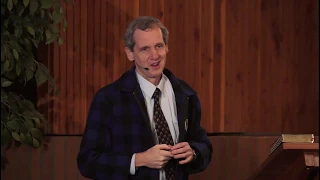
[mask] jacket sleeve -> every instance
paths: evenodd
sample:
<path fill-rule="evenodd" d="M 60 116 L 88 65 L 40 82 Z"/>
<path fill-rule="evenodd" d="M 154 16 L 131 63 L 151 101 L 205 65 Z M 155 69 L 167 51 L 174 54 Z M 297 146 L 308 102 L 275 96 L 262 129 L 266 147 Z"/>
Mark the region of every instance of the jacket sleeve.
<path fill-rule="evenodd" d="M 94 97 L 90 107 L 84 132 L 81 142 L 80 146 L 80 150 L 77 156 L 77 165 L 80 172 L 83 176 L 88 178 L 95 179 L 110 179 L 122 177 L 127 180 L 130 172 L 130 165 L 132 154 L 120 154 L 116 152 L 111 152 L 111 144 L 110 131 L 108 131 L 108 121 L 110 121 L 111 113 L 112 110 L 106 101 L 105 94 L 100 91 Z"/>
<path fill-rule="evenodd" d="M 196 95 L 191 98 L 190 97 L 191 103 L 191 108 L 189 112 L 191 113 L 191 131 L 189 131 L 188 137 L 190 146 L 196 151 L 197 156 L 195 160 L 191 162 L 187 165 L 187 169 L 189 173 L 197 173 L 202 171 L 206 169 L 208 166 L 212 158 L 212 145 L 207 136 L 205 129 L 201 127 L 200 123 L 201 119 L 201 107 L 199 99 Z"/>

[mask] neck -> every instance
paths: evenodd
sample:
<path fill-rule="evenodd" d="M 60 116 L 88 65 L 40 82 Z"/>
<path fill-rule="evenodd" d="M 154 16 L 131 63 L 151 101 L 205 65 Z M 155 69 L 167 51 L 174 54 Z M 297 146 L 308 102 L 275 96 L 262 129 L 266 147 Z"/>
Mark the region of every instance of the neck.
<path fill-rule="evenodd" d="M 160 77 L 152 78 L 146 78 L 147 80 L 156 86 L 158 85 L 161 79 L 162 75 Z"/>

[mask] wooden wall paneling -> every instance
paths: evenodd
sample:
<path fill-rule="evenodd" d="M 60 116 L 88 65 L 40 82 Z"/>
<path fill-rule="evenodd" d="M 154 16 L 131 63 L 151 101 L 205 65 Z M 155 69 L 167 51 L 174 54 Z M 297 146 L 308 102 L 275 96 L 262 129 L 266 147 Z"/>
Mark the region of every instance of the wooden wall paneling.
<path fill-rule="evenodd" d="M 312 0 L 304 1 L 269 1 L 263 0 L 253 1 L 232 1 L 220 0 L 211 2 L 203 1 L 199 2 L 178 0 L 172 1 L 167 0 L 151 1 L 142 0 L 126 1 L 104 0 L 91 2 L 84 0 L 78 0 L 64 6 L 69 26 L 66 32 L 60 33 L 65 43 L 61 46 L 54 44 L 48 52 L 53 54 L 48 64 L 52 64 L 52 71 L 61 91 L 60 95 L 54 98 L 53 105 L 49 105 L 49 111 L 53 111 L 53 115 L 48 115 L 53 128 L 49 131 L 53 134 L 82 134 L 85 126 L 87 114 L 93 96 L 97 90 L 117 79 L 123 72 L 131 67 L 134 63 L 128 61 L 123 50 L 124 46 L 123 36 L 129 22 L 134 18 L 140 15 L 151 15 L 161 19 L 168 28 L 170 33 L 167 65 L 176 75 L 190 84 L 198 93 L 202 102 L 203 114 L 202 124 L 208 132 L 287 132 L 296 133 L 309 132 L 316 133 L 319 114 L 317 109 L 319 105 L 317 100 L 319 90 L 318 85 L 318 32 L 317 2 Z M 307 118 L 309 123 L 303 123 Z"/>
<path fill-rule="evenodd" d="M 106 70 L 107 64 L 107 41 L 107 22 L 108 24 L 107 17 L 107 0 L 101 0 L 100 9 L 100 25 L 95 25 L 99 27 L 100 27 L 100 44 L 98 44 L 99 50 L 101 54 L 100 55 L 99 72 L 100 80 L 98 84 L 100 89 L 107 81 L 107 68 Z"/>
<path fill-rule="evenodd" d="M 246 123 L 244 129 L 248 131 L 253 128 L 258 128 L 260 123 L 260 117 L 259 119 L 260 109 L 259 105 L 260 101 L 260 84 L 261 64 L 260 53 L 261 45 L 260 47 L 261 40 L 260 36 L 261 20 L 261 15 L 259 7 L 261 2 L 262 1 L 258 0 L 256 1 L 248 1 L 247 6 L 248 16 L 246 22 L 245 20 L 245 25 L 247 34 L 247 38 L 244 44 L 248 47 L 247 51 L 248 57 L 244 57 L 247 59 L 247 69 L 248 67 L 247 75 L 247 79 L 245 87 L 248 92 L 246 93 L 248 102 L 247 107 L 247 112 L 245 117 L 249 123 Z"/>
<path fill-rule="evenodd" d="M 115 25 L 114 16 L 115 11 L 116 11 L 113 4 L 112 4 L 114 0 L 107 0 L 107 4 L 106 9 L 107 7 L 106 15 L 107 27 L 105 30 L 107 34 L 106 35 L 106 40 L 105 38 L 106 44 L 106 49 L 107 53 L 106 60 L 106 64 L 105 68 L 107 79 L 106 78 L 106 83 L 105 85 L 110 82 L 112 82 L 114 76 L 113 71 L 114 64 L 117 63 L 117 59 L 115 59 L 113 55 L 114 51 L 115 48 L 113 44 L 114 40 L 114 31 L 113 29 Z"/>
<path fill-rule="evenodd" d="M 94 7 L 94 3 L 90 2 L 91 1 L 86 1 L 87 5 L 87 47 L 86 45 L 87 53 L 87 70 L 86 79 L 85 79 L 87 82 L 87 91 L 86 98 L 88 101 L 86 109 L 89 110 L 91 103 L 93 96 L 94 98 L 95 83 L 94 78 L 94 74 L 95 60 L 93 56 L 94 56 L 94 25 L 95 27 L 94 18 L 95 20 L 93 11 L 94 12 L 95 11 Z M 85 121 L 83 117 L 82 121 Z M 90 96 L 91 98 L 91 99 L 89 98 Z"/>
<path fill-rule="evenodd" d="M 75 99 L 74 100 L 74 95 L 76 90 L 74 87 L 74 83 L 73 83 L 77 77 L 74 77 L 74 69 L 75 65 L 74 56 L 74 46 L 78 46 L 74 44 L 74 35 L 76 28 L 74 22 L 75 16 L 74 18 L 75 6 L 77 2 L 75 1 L 71 4 L 66 6 L 66 10 L 68 22 L 68 28 L 66 29 L 66 33 L 67 41 L 65 41 L 66 51 L 66 87 L 64 90 L 66 94 L 66 98 L 62 105 L 64 106 L 63 111 L 65 112 L 64 117 L 64 121 L 66 129 L 66 134 L 73 134 L 73 128 L 74 122 L 73 122 L 75 117 L 73 112 Z"/>
<path fill-rule="evenodd" d="M 79 174 L 79 172 L 77 168 L 77 156 L 79 149 L 80 142 L 80 138 L 74 137 L 70 137 L 72 138 L 65 138 L 65 146 L 67 146 L 65 150 L 65 156 L 68 157 L 66 161 L 65 162 L 66 167 L 65 172 L 66 172 L 65 179 L 75 180 L 78 178 Z"/>
<path fill-rule="evenodd" d="M 40 155 L 40 165 L 39 169 L 35 168 L 34 168 L 32 164 L 30 164 L 30 168 L 32 168 L 38 173 L 40 173 L 40 179 L 51 179 L 53 180 L 55 178 L 52 176 L 55 172 L 54 171 L 54 149 L 48 146 L 52 144 L 47 145 L 47 144 L 40 148 L 39 147 Z M 26 146 L 22 146 L 26 149 L 30 150 L 31 149 Z M 21 149 L 21 153 L 24 153 L 23 149 L 22 151 Z M 27 157 L 30 154 L 26 154 Z M 41 171 L 38 170 L 41 168 Z M 28 162 L 27 160 L 26 162 Z"/>
<path fill-rule="evenodd" d="M 219 86 L 215 86 L 218 88 L 213 88 L 213 84 L 214 74 L 221 78 L 219 73 L 213 71 L 214 67 L 221 59 L 214 59 L 214 41 L 216 40 L 215 31 L 217 30 L 215 26 L 216 24 L 221 25 L 215 19 L 215 15 L 219 13 L 219 9 L 217 12 L 216 5 L 217 5 L 216 1 L 201 1 L 201 17 L 199 21 L 201 25 L 199 29 L 200 37 L 200 42 L 198 45 L 201 49 L 201 56 L 198 61 L 200 65 L 197 70 L 199 74 L 194 75 L 193 81 L 197 82 L 197 90 L 201 104 L 202 108 L 202 116 L 201 125 L 206 128 L 207 132 L 213 132 L 214 127 L 213 122 L 219 122 L 219 115 L 218 115 L 219 111 L 220 99 L 215 96 L 213 98 L 214 90 L 221 88 Z M 192 65 L 188 67 L 192 70 Z M 193 9 L 193 5 L 189 7 Z M 196 77 L 201 77 L 200 80 Z M 218 33 L 221 31 L 218 29 Z M 207 120 L 212 119 L 212 121 Z M 188 23 L 185 24 L 188 26 Z M 216 107 L 218 108 L 211 108 Z M 210 10 L 213 9 L 213 11 Z"/>
<path fill-rule="evenodd" d="M 101 58 L 100 42 L 102 41 L 100 32 L 102 31 L 101 26 L 101 19 L 100 15 L 101 9 L 101 1 L 95 1 L 91 2 L 87 1 L 90 3 L 93 3 L 93 13 L 92 11 L 93 17 L 93 57 L 93 61 L 90 62 L 93 63 L 92 71 L 93 75 L 93 87 L 92 98 L 96 92 L 100 88 L 101 68 L 100 70 L 101 65 L 100 60 L 101 62 L 100 56 Z"/>
<path fill-rule="evenodd" d="M 245 20 L 243 17 L 243 13 L 245 4 L 245 1 L 240 2 L 238 1 L 226 1 L 226 7 L 227 11 L 226 18 L 226 22 L 230 28 L 226 29 L 226 46 L 226 82 L 229 86 L 225 89 L 226 91 L 226 101 L 225 124 L 225 131 L 229 132 L 234 131 L 235 127 L 239 127 L 238 124 L 242 122 L 243 118 L 243 108 L 245 108 L 244 100 L 246 95 L 245 89 L 243 86 L 247 77 L 245 73 L 247 63 L 243 56 L 247 56 L 244 42 L 244 38 L 245 34 L 244 29 Z M 239 129 L 240 133 L 243 129 Z"/>
<path fill-rule="evenodd" d="M 114 8 L 114 15 L 113 13 L 114 20 L 114 24 L 113 28 L 114 32 L 113 38 L 114 37 L 113 41 L 114 45 L 113 57 L 115 60 L 113 68 L 113 78 L 116 79 L 120 74 L 121 73 L 119 69 L 119 63 L 120 59 L 119 56 L 120 38 L 120 25 L 119 27 L 120 21 L 119 11 L 120 9 L 120 3 L 119 1 L 115 1 L 113 2 Z"/>
<path fill-rule="evenodd" d="M 117 78 L 120 77 L 121 74 L 127 70 L 127 65 L 128 63 L 132 65 L 133 63 L 128 60 L 124 51 L 125 43 L 124 38 L 124 34 L 128 25 L 127 23 L 127 19 L 132 19 L 129 17 L 133 15 L 129 14 L 128 13 L 127 9 L 130 8 L 131 8 L 128 3 L 128 1 L 121 1 L 120 4 L 120 20 L 119 24 L 120 26 L 119 37 L 118 42 L 119 40 L 119 45 L 118 49 L 119 53 L 119 57 L 120 59 L 118 61 L 120 69 L 119 68 L 119 73 L 120 73 Z"/>
<path fill-rule="evenodd" d="M 71 107 L 69 108 L 71 112 L 72 114 L 73 112 L 73 117 L 74 118 L 66 120 L 73 124 L 71 133 L 69 131 L 69 134 L 76 134 L 82 129 L 80 118 L 81 111 L 80 106 L 81 108 L 81 79 L 81 72 L 84 72 L 81 68 L 81 57 L 80 55 L 81 45 L 80 41 L 81 37 L 81 0 L 76 0 L 78 1 L 74 1 L 73 24 L 73 45 L 72 49 L 73 53 L 73 93 L 72 91 L 73 97 L 73 103 Z"/>
<path fill-rule="evenodd" d="M 81 134 L 84 130 L 86 122 L 87 112 L 88 112 L 87 105 L 91 103 L 91 100 L 87 100 L 87 92 L 88 84 L 87 80 L 88 76 L 88 49 L 87 45 L 88 41 L 88 8 L 87 1 L 85 0 L 81 0 L 80 3 L 80 9 L 81 7 L 80 15 L 76 16 L 80 19 L 80 25 L 78 30 L 80 33 L 78 37 L 77 37 L 79 41 L 78 42 L 80 46 L 79 52 L 80 54 L 79 63 L 78 61 L 81 70 L 79 76 L 80 89 L 77 91 L 80 91 L 79 110 L 79 115 L 80 113 L 79 119 L 75 120 L 79 123 L 79 128 L 80 132 L 75 132 Z"/>
<path fill-rule="evenodd" d="M 58 129 L 56 133 L 59 134 L 66 134 L 67 132 L 66 119 L 66 114 L 67 88 L 67 72 L 68 72 L 67 68 L 68 64 L 67 55 L 67 43 L 69 38 L 67 35 L 67 29 L 64 33 L 64 31 L 60 31 L 60 35 L 63 40 L 64 38 L 64 44 L 59 47 L 60 48 L 60 52 L 59 57 L 60 55 L 59 61 L 60 61 L 57 73 L 60 78 L 60 82 L 58 83 L 60 91 L 59 98 L 58 96 L 59 110 L 58 108 L 59 118 L 57 119 L 57 123 L 59 123 Z M 62 3 L 63 7 L 65 10 L 65 15 L 68 20 L 70 16 L 71 17 L 73 17 L 69 14 L 68 13 L 68 9 L 65 3 Z M 68 26 L 72 26 L 68 22 Z"/>
<path fill-rule="evenodd" d="M 224 19 L 225 17 L 225 0 L 219 0 L 217 1 L 213 1 L 210 5 L 206 3 L 206 1 L 202 3 L 203 9 L 202 24 L 201 28 L 202 34 L 203 39 L 201 40 L 202 44 L 202 55 L 203 61 L 208 63 L 202 63 L 201 68 L 202 69 L 201 78 L 203 81 L 201 90 L 202 94 L 203 92 L 202 103 L 205 125 L 203 121 L 203 126 L 206 127 L 208 132 L 214 132 L 223 131 L 224 127 L 224 86 L 225 88 L 224 80 L 225 74 L 224 70 L 225 58 L 225 42 L 224 44 L 225 33 L 224 32 L 226 27 Z M 207 20 L 212 25 L 205 25 Z"/>
<path fill-rule="evenodd" d="M 63 136 L 62 136 L 59 136 L 55 137 L 51 137 L 51 142 L 49 146 L 49 148 L 52 148 L 54 152 L 54 153 L 52 156 L 54 157 L 53 162 L 53 168 L 55 173 L 53 175 L 53 180 L 64 179 L 65 179 L 66 175 L 66 161 L 68 161 L 67 157 L 65 152 L 68 147 L 66 146 L 69 145 L 65 142 L 65 138 L 68 138 Z M 74 153 L 76 153 L 75 151 Z"/>

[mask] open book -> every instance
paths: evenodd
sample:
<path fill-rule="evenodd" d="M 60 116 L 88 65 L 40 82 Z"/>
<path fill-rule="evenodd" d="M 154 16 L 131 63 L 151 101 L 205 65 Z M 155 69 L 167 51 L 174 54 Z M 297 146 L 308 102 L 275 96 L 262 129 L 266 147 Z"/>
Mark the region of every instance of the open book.
<path fill-rule="evenodd" d="M 282 134 L 271 146 L 271 150 L 270 154 L 272 154 L 281 144 L 282 143 L 290 142 L 291 143 L 313 143 L 314 141 L 314 134 Z"/>

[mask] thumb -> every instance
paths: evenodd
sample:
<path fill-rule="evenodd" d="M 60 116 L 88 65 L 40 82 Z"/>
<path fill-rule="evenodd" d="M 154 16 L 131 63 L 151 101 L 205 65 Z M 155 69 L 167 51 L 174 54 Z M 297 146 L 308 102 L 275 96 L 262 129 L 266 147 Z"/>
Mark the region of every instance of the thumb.
<path fill-rule="evenodd" d="M 164 144 L 159 144 L 158 147 L 160 150 L 170 150 L 171 148 L 171 146 Z"/>

